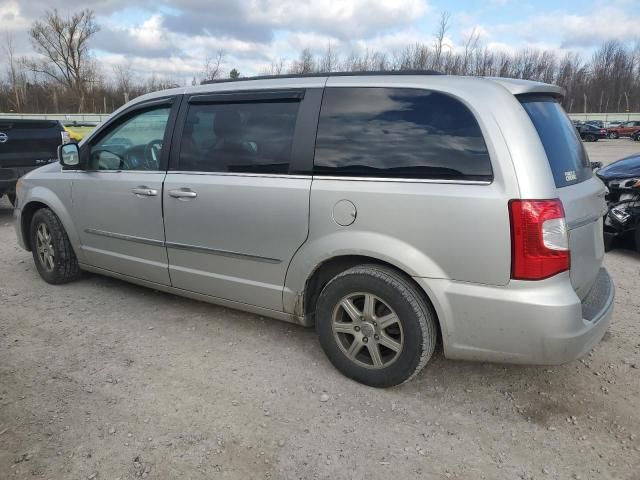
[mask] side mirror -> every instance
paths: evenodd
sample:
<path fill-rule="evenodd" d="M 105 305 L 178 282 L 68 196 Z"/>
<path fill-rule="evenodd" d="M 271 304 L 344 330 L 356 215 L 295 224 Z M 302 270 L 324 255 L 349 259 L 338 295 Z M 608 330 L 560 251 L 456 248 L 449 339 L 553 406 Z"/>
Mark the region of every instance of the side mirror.
<path fill-rule="evenodd" d="M 58 158 L 62 166 L 67 167 L 77 167 L 80 162 L 80 157 L 78 145 L 75 143 L 70 143 L 58 146 Z"/>

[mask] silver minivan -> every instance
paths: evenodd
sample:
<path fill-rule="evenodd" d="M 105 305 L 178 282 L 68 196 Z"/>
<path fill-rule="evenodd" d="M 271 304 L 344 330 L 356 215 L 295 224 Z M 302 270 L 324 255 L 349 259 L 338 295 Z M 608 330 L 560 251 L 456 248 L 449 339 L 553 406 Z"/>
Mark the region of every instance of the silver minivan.
<path fill-rule="evenodd" d="M 387 387 L 409 380 L 427 363 L 439 342 L 447 358 L 533 364 L 556 364 L 576 359 L 590 350 L 604 335 L 612 314 L 615 289 L 603 265 L 603 221 L 605 187 L 593 174 L 583 145 L 561 106 L 562 89 L 553 85 L 509 79 L 390 73 L 271 77 L 219 82 L 158 92 L 137 98 L 120 109 L 78 145 L 61 145 L 57 162 L 23 176 L 18 188 L 16 227 L 19 243 L 32 253 L 41 278 L 53 284 L 75 280 L 83 269 L 134 283 L 315 328 L 327 357 L 344 375 L 370 386 Z"/>

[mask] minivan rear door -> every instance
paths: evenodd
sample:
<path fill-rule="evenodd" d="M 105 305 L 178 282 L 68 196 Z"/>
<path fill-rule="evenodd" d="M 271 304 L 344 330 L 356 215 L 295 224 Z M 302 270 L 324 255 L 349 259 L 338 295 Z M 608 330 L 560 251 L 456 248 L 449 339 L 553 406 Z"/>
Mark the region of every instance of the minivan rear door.
<path fill-rule="evenodd" d="M 570 274 L 573 287 L 581 299 L 588 294 L 600 270 L 604 255 L 604 247 L 602 218 L 607 209 L 604 197 L 606 191 L 604 185 L 593 175 L 588 156 L 574 126 L 556 98 L 545 95 L 524 95 L 519 98 L 536 129 L 544 147 L 555 182 L 558 194 L 564 208 L 569 232 L 569 243 L 571 258 L 571 269 Z"/>

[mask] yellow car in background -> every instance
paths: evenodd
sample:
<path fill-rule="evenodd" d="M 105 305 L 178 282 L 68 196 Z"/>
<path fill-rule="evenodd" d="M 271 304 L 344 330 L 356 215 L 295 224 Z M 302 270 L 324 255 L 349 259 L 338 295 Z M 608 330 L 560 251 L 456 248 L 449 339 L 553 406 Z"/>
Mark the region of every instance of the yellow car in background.
<path fill-rule="evenodd" d="M 87 122 L 72 122 L 63 124 L 64 128 L 69 134 L 70 138 L 72 142 L 77 143 L 88 134 L 96 128 L 97 123 Z"/>

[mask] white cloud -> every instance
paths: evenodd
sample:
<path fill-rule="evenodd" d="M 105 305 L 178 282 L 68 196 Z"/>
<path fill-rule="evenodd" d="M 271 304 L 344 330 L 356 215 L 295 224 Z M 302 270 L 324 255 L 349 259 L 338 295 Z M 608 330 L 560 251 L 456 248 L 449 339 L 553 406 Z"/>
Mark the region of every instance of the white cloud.
<path fill-rule="evenodd" d="M 640 23 L 640 13 L 633 14 L 629 10 L 615 6 L 602 5 L 582 13 L 551 12 L 535 16 L 512 24 L 495 26 L 491 29 L 497 33 L 508 33 L 529 42 L 537 42 L 549 37 L 561 39 L 561 47 L 586 47 L 598 45 L 604 41 L 612 39 L 625 40 L 637 38 L 639 34 L 638 27 Z"/>
<path fill-rule="evenodd" d="M 318 32 L 344 36 L 346 38 L 366 35 L 393 28 L 407 27 L 427 12 L 428 6 L 425 0 L 353 0 L 349 2 L 332 0 L 305 1 L 295 0 L 251 0 L 248 12 L 248 21 L 264 24 L 279 28 L 285 28 L 295 30 L 302 28 L 312 29 Z"/>
<path fill-rule="evenodd" d="M 14 0 L 0 0 L 0 26 L 2 30 L 10 31 L 17 31 L 26 29 L 30 24 L 29 20 L 22 15 L 19 3 Z"/>

